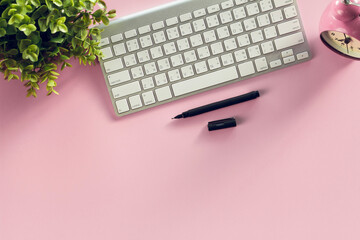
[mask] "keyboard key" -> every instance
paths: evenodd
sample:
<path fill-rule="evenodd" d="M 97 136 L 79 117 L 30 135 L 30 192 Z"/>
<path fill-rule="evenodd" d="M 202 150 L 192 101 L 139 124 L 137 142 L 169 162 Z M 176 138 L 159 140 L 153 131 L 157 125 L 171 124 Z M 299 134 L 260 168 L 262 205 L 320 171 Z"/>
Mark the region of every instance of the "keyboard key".
<path fill-rule="evenodd" d="M 159 71 L 163 71 L 169 69 L 171 67 L 170 64 L 169 59 L 167 58 L 163 59 L 162 59 L 157 62 L 159 70 Z"/>
<path fill-rule="evenodd" d="M 209 30 L 211 31 L 204 32 L 203 35 L 206 43 L 210 43 L 211 42 L 216 41 L 217 38 L 216 37 L 215 31 L 213 30 Z"/>
<path fill-rule="evenodd" d="M 248 0 L 235 0 L 236 5 L 240 5 L 248 2 Z"/>
<path fill-rule="evenodd" d="M 230 11 L 228 11 L 220 13 L 220 19 L 222 24 L 225 24 L 233 21 L 233 19 L 232 15 Z"/>
<path fill-rule="evenodd" d="M 140 38 L 140 43 L 142 47 L 142 48 L 146 48 L 153 45 L 153 43 L 150 35 L 146 35 L 146 36 Z"/>
<path fill-rule="evenodd" d="M 119 56 L 125 54 L 127 51 L 124 43 L 120 43 L 120 44 L 113 45 L 114 52 L 116 56 Z"/>
<path fill-rule="evenodd" d="M 272 26 L 264 29 L 265 37 L 266 39 L 270 39 L 273 38 L 277 36 L 277 32 L 275 26 Z"/>
<path fill-rule="evenodd" d="M 286 19 L 292 18 L 297 16 L 298 15 L 295 6 L 292 6 L 285 8 L 284 11 Z"/>
<path fill-rule="evenodd" d="M 273 6 L 271 0 L 264 0 L 260 1 L 260 3 L 261 11 L 264 12 L 268 11 L 273 9 Z"/>
<path fill-rule="evenodd" d="M 122 62 L 121 59 L 115 59 L 104 63 L 104 67 L 107 74 L 108 73 L 122 69 L 124 67 Z"/>
<path fill-rule="evenodd" d="M 120 34 L 117 34 L 113 36 L 111 36 L 111 39 L 112 43 L 115 43 L 123 40 L 123 36 L 122 33 L 118 33 Z"/>
<path fill-rule="evenodd" d="M 189 23 L 185 23 L 187 24 L 180 25 L 180 31 L 182 36 L 186 36 L 191 34 L 193 32 L 191 26 L 191 24 Z"/>
<path fill-rule="evenodd" d="M 290 50 L 283 51 L 281 54 L 283 58 L 287 57 L 295 55 L 294 54 L 294 53 L 292 49 L 288 49 Z"/>
<path fill-rule="evenodd" d="M 184 64 L 184 62 L 181 54 L 177 54 L 177 55 L 171 57 L 171 62 L 173 67 L 176 67 Z"/>
<path fill-rule="evenodd" d="M 187 38 L 183 38 L 185 39 L 181 39 L 177 41 L 177 46 L 179 50 L 179 51 L 183 51 L 189 49 L 190 47 L 190 45 Z"/>
<path fill-rule="evenodd" d="M 116 103 L 117 109 L 119 114 L 126 112 L 130 110 L 127 102 L 126 99 L 121 99 L 123 100 L 116 101 Z"/>
<path fill-rule="evenodd" d="M 141 89 L 140 85 L 138 81 L 134 82 L 132 82 L 127 84 L 116 87 L 112 89 L 113 96 L 116 100 L 116 98 L 121 98 L 130 95 L 134 94 L 141 91 Z"/>
<path fill-rule="evenodd" d="M 150 105 L 155 103 L 156 102 L 155 99 L 154 95 L 152 91 L 150 91 L 142 93 L 142 97 L 145 105 Z"/>
<path fill-rule="evenodd" d="M 144 76 L 144 73 L 141 66 L 137 66 L 139 67 L 132 68 L 131 71 L 133 79 L 135 79 L 140 78 Z"/>
<path fill-rule="evenodd" d="M 183 22 L 188 21 L 192 19 L 192 17 L 191 13 L 187 13 L 180 16 L 180 21 Z"/>
<path fill-rule="evenodd" d="M 125 38 L 129 39 L 130 38 L 137 36 L 137 31 L 134 29 L 126 32 L 125 33 Z"/>
<path fill-rule="evenodd" d="M 165 74 L 166 73 L 162 73 L 162 74 L 157 75 L 154 77 L 156 85 L 159 86 L 166 84 L 168 81 L 167 82 L 167 78 Z"/>
<path fill-rule="evenodd" d="M 221 67 L 221 65 L 220 61 L 218 57 L 214 57 L 216 58 L 212 58 L 208 60 L 208 64 L 211 71 L 212 70 L 217 69 Z"/>
<path fill-rule="evenodd" d="M 156 59 L 161 57 L 163 56 L 163 52 L 161 47 L 159 46 L 153 48 L 152 49 L 151 47 L 150 52 L 152 59 Z"/>
<path fill-rule="evenodd" d="M 271 62 L 270 61 L 270 66 L 271 68 L 275 68 L 281 66 L 282 64 L 282 63 L 280 59 L 276 60 L 275 60 Z"/>
<path fill-rule="evenodd" d="M 234 64 L 234 59 L 231 53 L 227 53 L 229 54 L 225 54 L 221 56 L 221 59 L 223 66 L 226 66 Z"/>
<path fill-rule="evenodd" d="M 149 63 L 144 65 L 144 67 L 146 75 L 150 75 L 156 73 L 157 71 L 156 65 L 155 62 L 151 62 Z"/>
<path fill-rule="evenodd" d="M 157 30 L 161 29 L 165 27 L 165 25 L 163 21 L 158 21 L 160 22 L 153 23 L 152 26 L 153 30 Z"/>
<path fill-rule="evenodd" d="M 143 79 L 142 78 L 141 82 L 144 90 L 150 89 L 154 87 L 155 87 L 153 80 L 153 78 L 151 77 Z"/>
<path fill-rule="evenodd" d="M 275 6 L 277 8 L 279 8 L 293 3 L 293 0 L 274 0 Z"/>
<path fill-rule="evenodd" d="M 167 34 L 169 40 L 172 40 L 178 38 L 180 35 L 177 27 L 173 27 L 175 28 L 171 28 L 166 30 Z"/>
<path fill-rule="evenodd" d="M 220 6 L 218 4 L 214 4 L 216 5 L 213 5 L 207 8 L 208 13 L 210 14 L 220 11 Z"/>
<path fill-rule="evenodd" d="M 200 34 L 196 34 L 198 35 L 191 36 L 190 39 L 191 45 L 192 47 L 196 47 L 202 45 L 203 43 L 203 42 L 202 38 Z"/>
<path fill-rule="evenodd" d="M 181 68 L 181 72 L 184 78 L 186 78 L 190 77 L 194 75 L 194 73 L 193 69 L 191 65 L 189 65 Z"/>
<path fill-rule="evenodd" d="M 240 7 L 233 10 L 233 11 L 235 19 L 238 20 L 245 18 L 246 16 L 245 8 L 244 7 Z"/>
<path fill-rule="evenodd" d="M 260 49 L 258 45 L 254 45 L 256 46 L 252 46 L 247 49 L 248 50 L 249 56 L 250 58 L 254 58 L 260 56 L 261 54 L 261 53 Z"/>
<path fill-rule="evenodd" d="M 244 77 L 254 74 L 255 72 L 254 66 L 252 61 L 248 61 L 248 62 L 243 63 L 239 65 L 238 66 L 238 67 L 241 77 Z"/>
<path fill-rule="evenodd" d="M 148 50 L 143 50 L 145 51 L 138 52 L 137 55 L 139 62 L 139 63 L 143 63 L 149 61 L 150 61 L 150 56 Z"/>
<path fill-rule="evenodd" d="M 185 61 L 186 63 L 190 63 L 196 61 L 197 59 L 197 58 L 196 54 L 194 50 L 190 50 L 192 51 L 185 52 L 184 55 Z"/>
<path fill-rule="evenodd" d="M 243 32 L 243 30 L 241 22 L 237 22 L 232 24 L 231 23 L 230 27 L 232 35 L 235 35 L 239 34 Z"/>
<path fill-rule="evenodd" d="M 261 30 L 256 30 L 258 31 L 251 32 L 251 39 L 253 43 L 257 43 L 263 41 L 264 39 L 263 35 Z"/>
<path fill-rule="evenodd" d="M 169 42 L 171 43 L 168 43 L 164 45 L 163 46 L 164 50 L 166 55 L 169 55 L 175 53 L 177 51 L 176 48 L 175 43 L 173 42 Z"/>
<path fill-rule="evenodd" d="M 263 58 L 256 59 L 255 62 L 256 68 L 258 72 L 269 70 L 267 69 L 269 68 L 268 65 L 267 61 L 265 57 L 261 57 Z"/>
<path fill-rule="evenodd" d="M 193 12 L 195 13 L 193 13 L 195 18 L 198 18 L 206 15 L 206 10 L 203 8 L 204 9 L 200 9 Z"/>
<path fill-rule="evenodd" d="M 283 16 L 281 10 L 277 10 L 270 13 L 270 14 L 272 22 L 275 23 L 279 22 L 283 20 Z"/>
<path fill-rule="evenodd" d="M 228 39 L 224 41 L 224 44 L 226 51 L 230 51 L 235 49 L 237 48 L 236 39 L 234 38 L 230 38 L 232 39 Z"/>
<path fill-rule="evenodd" d="M 126 41 L 127 48 L 129 52 L 133 52 L 137 50 L 139 50 L 139 46 L 138 41 L 137 39 L 132 39 L 134 40 L 131 40 L 127 42 Z"/>
<path fill-rule="evenodd" d="M 181 79 L 181 77 L 180 73 L 178 69 L 176 69 L 168 72 L 168 76 L 171 83 L 172 82 L 177 81 Z"/>
<path fill-rule="evenodd" d="M 244 20 L 244 24 L 246 31 L 249 31 L 255 29 L 257 27 L 256 23 L 255 18 L 252 18 Z"/>
<path fill-rule="evenodd" d="M 269 42 L 265 42 L 261 44 L 261 49 L 262 47 L 263 54 L 267 54 L 271 53 L 275 51 L 272 41 L 267 41 Z"/>
<path fill-rule="evenodd" d="M 219 38 L 219 39 L 223 39 L 229 37 L 230 35 L 230 34 L 229 30 L 227 26 L 223 26 L 225 27 L 221 27 L 217 29 L 217 34 Z"/>
<path fill-rule="evenodd" d="M 170 87 L 168 86 L 167 86 L 160 88 L 155 90 L 155 91 L 158 101 L 164 101 L 169 99 L 172 98 L 172 93 L 171 95 Z"/>
<path fill-rule="evenodd" d="M 199 74 L 209 71 L 208 70 L 208 69 L 207 65 L 205 61 L 201 61 L 203 62 L 199 62 L 195 63 L 195 69 L 198 75 Z"/>
<path fill-rule="evenodd" d="M 113 54 L 110 47 L 106 47 L 108 48 L 101 49 L 101 50 L 103 54 L 103 55 L 102 59 L 105 60 L 106 60 L 113 57 Z"/>
<path fill-rule="evenodd" d="M 213 72 L 197 77 L 173 84 L 172 89 L 173 87 L 174 94 L 175 96 L 179 96 L 193 92 L 199 90 L 216 85 L 234 80 L 234 79 L 238 78 L 238 74 L 236 69 L 233 65 L 233 67 L 225 68 L 215 72 Z"/>
<path fill-rule="evenodd" d="M 109 38 L 102 38 L 100 41 L 99 45 L 98 46 L 100 47 L 105 46 L 109 44 L 110 44 L 110 42 Z"/>
<path fill-rule="evenodd" d="M 119 72 L 114 74 L 108 75 L 108 79 L 110 86 L 111 86 L 125 82 L 126 82 L 132 79 L 131 78 L 128 70 L 124 70 L 126 71 Z"/>
<path fill-rule="evenodd" d="M 246 6 L 246 9 L 249 16 L 252 16 L 258 14 L 260 12 L 258 4 L 256 2 L 251 4 L 250 4 Z"/>
<path fill-rule="evenodd" d="M 309 57 L 309 53 L 307 51 L 297 54 L 297 58 L 298 60 L 302 60 L 308 58 Z"/>
<path fill-rule="evenodd" d="M 197 20 L 193 22 L 193 26 L 196 33 L 197 32 L 202 31 L 206 29 L 205 21 L 202 19 L 198 19 L 200 20 Z"/>
<path fill-rule="evenodd" d="M 282 35 L 296 31 L 300 30 L 301 29 L 299 20 L 297 19 L 278 24 L 278 31 L 280 35 Z"/>
<path fill-rule="evenodd" d="M 265 26 L 270 25 L 271 21 L 270 23 L 270 19 L 268 15 L 269 14 L 265 14 L 257 17 L 258 24 L 260 27 L 264 27 Z"/>
<path fill-rule="evenodd" d="M 226 1 L 222 3 L 221 4 L 222 9 L 228 9 L 234 6 L 234 4 L 232 0 L 227 0 L 229 1 Z"/>
<path fill-rule="evenodd" d="M 217 15 L 212 15 L 214 16 L 210 16 L 206 18 L 206 21 L 209 28 L 211 28 L 219 25 L 219 21 Z"/>
<path fill-rule="evenodd" d="M 178 22 L 178 18 L 176 17 L 172 17 L 174 18 L 170 18 L 166 20 L 167 27 L 168 26 L 172 26 L 177 24 Z"/>
<path fill-rule="evenodd" d="M 205 47 L 201 47 L 197 49 L 197 52 L 200 59 L 202 59 L 206 58 L 210 56 L 210 52 L 208 46 L 203 46 Z"/>
<path fill-rule="evenodd" d="M 129 98 L 130 105 L 132 109 L 137 109 L 142 107 L 143 106 L 141 100 L 140 96 L 138 95 L 136 95 Z"/>
<path fill-rule="evenodd" d="M 295 57 L 294 56 L 291 56 L 287 57 L 283 59 L 284 63 L 284 64 L 288 64 L 294 62 L 295 62 Z"/>
<path fill-rule="evenodd" d="M 223 53 L 224 51 L 223 47 L 221 42 L 216 42 L 218 43 L 215 43 L 210 46 L 212 53 L 212 55 L 215 55 Z"/>
<path fill-rule="evenodd" d="M 248 34 L 243 34 L 245 35 L 242 35 L 238 37 L 237 38 L 238 43 L 240 47 L 244 47 L 245 46 L 250 45 L 250 39 Z"/>
<path fill-rule="evenodd" d="M 149 25 L 145 25 L 147 26 L 140 27 L 139 30 L 138 28 L 139 34 L 143 34 L 148 33 L 152 30 L 151 29 Z"/>
<path fill-rule="evenodd" d="M 291 35 L 276 39 L 275 40 L 274 42 L 277 50 L 279 50 L 291 47 L 299 44 L 304 43 L 304 37 L 301 31 L 297 33 Z"/>
<path fill-rule="evenodd" d="M 246 50 L 244 49 L 240 49 L 242 50 L 239 50 L 235 52 L 234 53 L 236 62 L 240 62 L 245 60 L 248 59 L 246 52 Z"/>
<path fill-rule="evenodd" d="M 164 31 L 159 31 L 161 32 L 154 33 L 153 35 L 155 43 L 158 44 L 166 41 L 166 39 Z"/>
<path fill-rule="evenodd" d="M 137 63 L 136 58 L 134 54 L 130 54 L 132 55 L 125 56 L 124 59 L 124 60 L 126 67 L 130 67 L 136 65 Z"/>

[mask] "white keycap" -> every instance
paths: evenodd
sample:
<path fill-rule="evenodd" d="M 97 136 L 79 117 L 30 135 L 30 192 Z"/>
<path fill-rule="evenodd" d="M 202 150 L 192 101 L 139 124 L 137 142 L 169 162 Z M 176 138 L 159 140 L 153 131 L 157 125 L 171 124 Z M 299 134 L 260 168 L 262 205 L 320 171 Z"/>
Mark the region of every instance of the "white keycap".
<path fill-rule="evenodd" d="M 220 11 L 220 6 L 218 4 L 214 4 L 216 5 L 213 5 L 207 8 L 207 10 L 209 14 L 214 13 Z"/>
<path fill-rule="evenodd" d="M 123 100 L 116 101 L 116 103 L 117 109 L 119 114 L 129 111 L 129 107 L 127 102 L 126 99 L 121 99 Z"/>
<path fill-rule="evenodd" d="M 154 87 L 155 87 L 153 80 L 153 78 L 151 77 L 143 79 L 142 78 L 141 82 L 144 90 L 150 89 Z"/>
<path fill-rule="evenodd" d="M 116 87 L 112 89 L 113 96 L 115 99 L 130 95 L 134 94 L 141 91 L 141 89 L 140 85 L 138 81 L 134 82 L 133 82 Z"/>
<path fill-rule="evenodd" d="M 234 63 L 234 59 L 231 53 L 227 53 L 229 54 L 225 54 L 221 56 L 221 60 L 224 67 L 225 66 L 232 65 Z"/>
<path fill-rule="evenodd" d="M 124 67 L 121 59 L 119 58 L 120 59 L 115 59 L 104 63 L 104 67 L 107 74 L 108 73 L 122 69 Z"/>
<path fill-rule="evenodd" d="M 255 18 L 252 18 L 244 20 L 244 26 L 246 31 L 249 31 L 255 29 L 257 27 L 256 23 Z"/>
<path fill-rule="evenodd" d="M 210 43 L 211 42 L 216 41 L 217 38 L 216 37 L 215 31 L 213 30 L 209 30 L 211 31 L 204 32 L 203 35 L 206 43 Z"/>
<path fill-rule="evenodd" d="M 200 9 L 193 12 L 195 18 L 201 17 L 206 15 L 206 11 L 203 7 L 203 9 Z"/>
<path fill-rule="evenodd" d="M 236 5 L 240 5 L 248 2 L 248 0 L 235 0 Z"/>
<path fill-rule="evenodd" d="M 131 71 L 133 79 L 135 79 L 140 78 L 144 76 L 144 73 L 141 66 L 137 66 L 139 67 L 132 68 Z"/>
<path fill-rule="evenodd" d="M 220 24 L 217 15 L 214 15 L 207 17 L 206 20 L 208 27 L 210 28 L 218 26 Z"/>
<path fill-rule="evenodd" d="M 138 50 L 139 48 L 138 40 L 136 39 L 132 39 L 134 40 L 131 40 L 127 42 L 126 43 L 128 51 L 131 52 Z"/>
<path fill-rule="evenodd" d="M 279 50 L 287 48 L 300 44 L 304 42 L 304 37 L 301 31 L 297 33 L 291 35 L 276 39 L 275 40 L 274 42 L 277 50 Z"/>
<path fill-rule="evenodd" d="M 186 78 L 190 77 L 194 75 L 194 73 L 193 69 L 191 65 L 187 65 L 189 66 L 185 66 L 181 68 L 181 72 L 184 78 Z"/>
<path fill-rule="evenodd" d="M 239 70 L 241 77 L 244 77 L 254 74 L 255 72 L 254 66 L 252 61 L 249 61 L 238 65 Z"/>
<path fill-rule="evenodd" d="M 163 52 L 161 47 L 159 46 L 153 48 L 152 49 L 151 47 L 150 52 L 152 59 L 156 59 L 161 57 L 163 56 Z"/>
<path fill-rule="evenodd" d="M 163 21 L 158 21 L 160 22 L 153 23 L 152 26 L 153 30 L 156 30 L 154 31 L 161 29 L 165 27 L 165 25 Z"/>
<path fill-rule="evenodd" d="M 180 80 L 181 78 L 181 77 L 180 73 L 178 69 L 174 69 L 176 70 L 169 71 L 168 74 L 168 75 L 170 82 L 174 82 Z"/>
<path fill-rule="evenodd" d="M 113 54 L 110 47 L 106 47 L 108 48 L 101 49 L 101 50 L 103 54 L 103 55 L 102 59 L 105 60 L 113 57 Z"/>
<path fill-rule="evenodd" d="M 242 35 L 238 37 L 237 38 L 238 43 L 240 47 L 244 47 L 245 46 L 250 45 L 250 39 L 248 34 L 243 34 L 245 35 Z"/>
<path fill-rule="evenodd" d="M 158 101 L 164 101 L 169 99 L 173 97 L 172 96 L 169 86 L 167 86 L 160 88 L 155 90 L 155 91 Z"/>
<path fill-rule="evenodd" d="M 120 44 L 113 45 L 114 52 L 116 56 L 119 56 L 125 54 L 127 51 L 124 43 L 120 43 Z"/>
<path fill-rule="evenodd" d="M 271 53 L 275 51 L 274 46 L 272 42 L 273 41 L 267 41 L 269 42 L 265 42 L 261 44 L 261 47 L 264 55 L 265 54 Z"/>
<path fill-rule="evenodd" d="M 219 38 L 219 39 L 223 39 L 229 37 L 230 35 L 229 28 L 226 26 L 222 27 L 221 27 L 216 30 L 217 34 Z"/>
<path fill-rule="evenodd" d="M 235 66 L 223 69 L 207 74 L 197 77 L 180 82 L 173 84 L 173 88 L 174 94 L 175 96 L 179 96 L 199 90 L 219 84 L 227 82 L 235 79 L 238 78 L 238 74 L 236 69 Z"/>
<path fill-rule="evenodd" d="M 293 0 L 274 0 L 275 6 L 277 8 L 279 8 L 293 3 Z"/>
<path fill-rule="evenodd" d="M 161 32 L 157 32 L 153 34 L 154 40 L 156 44 L 158 44 L 166 41 L 166 39 L 164 31 L 159 31 Z"/>
<path fill-rule="evenodd" d="M 154 95 L 152 91 L 147 91 L 149 92 L 142 93 L 142 97 L 145 105 L 150 105 L 155 103 L 156 102 L 155 99 Z"/>
<path fill-rule="evenodd" d="M 271 68 L 275 68 L 281 66 L 282 64 L 282 63 L 280 59 L 276 60 L 275 60 L 271 62 L 270 61 L 270 66 Z"/>
<path fill-rule="evenodd" d="M 287 57 L 283 59 L 284 63 L 284 64 L 288 64 L 294 62 L 295 62 L 295 57 L 293 56 L 289 56 L 291 57 Z"/>
<path fill-rule="evenodd" d="M 246 50 L 244 49 L 240 49 L 242 50 L 239 50 L 235 52 L 234 53 L 236 62 L 240 62 L 245 60 L 248 59 L 246 52 Z"/>
<path fill-rule="evenodd" d="M 188 21 L 192 19 L 192 17 L 191 13 L 187 13 L 180 16 L 180 21 L 183 22 Z"/>
<path fill-rule="evenodd" d="M 230 27 L 232 35 L 236 35 L 242 33 L 243 31 L 242 25 L 240 21 L 238 22 L 236 22 L 230 25 Z"/>
<path fill-rule="evenodd" d="M 193 22 L 193 26 L 196 33 L 197 32 L 202 31 L 206 29 L 205 21 L 202 19 L 198 19 L 200 20 L 197 20 Z"/>
<path fill-rule="evenodd" d="M 142 107 L 143 106 L 139 95 L 136 95 L 129 98 L 130 105 L 132 109 L 137 109 Z"/>
<path fill-rule="evenodd" d="M 126 32 L 125 33 L 125 38 L 129 39 L 130 38 L 137 36 L 137 31 L 134 29 Z"/>
<path fill-rule="evenodd" d="M 177 55 L 171 57 L 171 62 L 173 67 L 176 67 L 184 64 L 184 62 L 181 54 L 177 54 Z"/>
<path fill-rule="evenodd" d="M 260 3 L 261 11 L 264 12 L 268 11 L 273 9 L 273 6 L 271 0 L 264 0 L 260 1 Z"/>
<path fill-rule="evenodd" d="M 159 86 L 166 84 L 168 82 L 166 77 L 165 73 L 161 73 L 163 74 L 156 75 L 154 78 L 156 85 Z"/>
<path fill-rule="evenodd" d="M 152 30 L 151 29 L 149 25 L 145 25 L 147 26 L 140 27 L 139 30 L 138 28 L 139 34 L 143 34 L 148 33 Z"/>
<path fill-rule="evenodd" d="M 246 16 L 245 8 L 244 7 L 240 7 L 235 9 L 234 8 L 233 12 L 235 19 L 238 20 L 245 18 Z"/>
<path fill-rule="evenodd" d="M 119 72 L 114 74 L 108 75 L 108 79 L 110 86 L 111 86 L 131 80 L 130 74 L 128 70 L 124 70 L 126 71 Z"/>
<path fill-rule="evenodd" d="M 202 59 L 206 58 L 210 56 L 210 52 L 208 46 L 203 46 L 205 47 L 201 47 L 197 49 L 197 52 L 200 59 Z"/>
<path fill-rule="evenodd" d="M 191 26 L 191 24 L 189 23 L 185 23 L 187 24 L 180 25 L 180 31 L 182 36 L 186 36 L 191 34 L 193 32 Z"/>
<path fill-rule="evenodd" d="M 137 56 L 140 63 L 144 63 L 145 62 L 150 61 L 150 56 L 148 50 L 143 50 L 145 51 L 141 51 L 137 53 Z"/>
<path fill-rule="evenodd" d="M 225 24 L 233 21 L 233 19 L 232 15 L 230 11 L 228 11 L 220 13 L 220 19 L 222 24 Z"/>
<path fill-rule="evenodd" d="M 216 42 L 218 43 L 215 43 L 210 46 L 212 53 L 212 55 L 215 55 L 220 54 L 224 52 L 224 49 L 221 42 Z"/>
<path fill-rule="evenodd" d="M 201 74 L 208 71 L 208 67 L 207 66 L 206 61 L 200 61 L 202 62 L 197 62 L 195 65 L 195 69 L 197 74 Z"/>
<path fill-rule="evenodd" d="M 167 27 L 168 26 L 172 26 L 177 24 L 178 22 L 178 18 L 176 17 L 172 17 L 174 18 L 170 18 L 166 20 Z"/>
<path fill-rule="evenodd" d="M 295 19 L 290 21 L 278 24 L 278 30 L 280 35 L 282 35 L 296 31 L 300 30 L 300 23 L 298 19 Z"/>
<path fill-rule="evenodd" d="M 187 38 L 183 38 L 185 39 L 181 39 L 177 41 L 177 44 L 179 51 L 182 51 L 190 48 L 190 45 Z"/>
<path fill-rule="evenodd" d="M 134 54 L 130 54 L 132 55 L 125 56 L 124 59 L 125 65 L 126 67 L 130 67 L 136 65 L 137 63 L 136 58 Z"/>
<path fill-rule="evenodd" d="M 169 40 L 172 40 L 178 38 L 180 35 L 177 27 L 174 27 L 166 30 L 167 34 Z"/>
<path fill-rule="evenodd" d="M 150 35 L 146 35 L 146 36 L 140 38 L 140 43 L 142 47 L 142 48 L 146 48 L 153 45 L 153 43 Z"/>
<path fill-rule="evenodd" d="M 120 34 L 117 34 L 113 36 L 111 36 L 111 39 L 112 43 L 115 43 L 123 40 L 123 36 L 122 33 L 118 33 Z"/>
<path fill-rule="evenodd" d="M 261 30 L 258 30 L 250 33 L 251 37 L 253 43 L 257 43 L 263 41 L 264 39 L 263 35 Z"/>
<path fill-rule="evenodd" d="M 277 36 L 277 32 L 275 26 L 272 26 L 264 29 L 265 37 L 266 39 L 270 39 L 273 38 Z"/>
<path fill-rule="evenodd" d="M 309 57 L 309 53 L 307 51 L 305 52 L 304 52 L 297 54 L 297 58 L 298 60 L 302 60 L 308 58 Z"/>
<path fill-rule="evenodd" d="M 190 63 L 196 61 L 197 59 L 197 58 L 196 54 L 194 50 L 190 50 L 192 51 L 185 52 L 184 55 L 185 61 L 186 63 Z"/>
<path fill-rule="evenodd" d="M 230 8 L 234 6 L 234 4 L 232 0 L 227 0 L 229 1 L 222 2 L 221 5 L 222 9 L 226 9 Z"/>
<path fill-rule="evenodd" d="M 192 47 L 196 47 L 202 45 L 203 43 L 203 42 L 202 38 L 200 34 L 196 34 L 198 35 L 191 36 L 190 39 L 191 45 Z"/>
<path fill-rule="evenodd" d="M 272 22 L 275 23 L 279 22 L 283 20 L 283 16 L 281 10 L 277 10 L 270 13 L 270 14 Z"/>
<path fill-rule="evenodd" d="M 262 27 L 269 25 L 271 23 L 268 14 L 265 14 L 257 17 L 258 24 L 261 28 Z"/>
<path fill-rule="evenodd" d="M 285 8 L 284 11 L 286 19 L 288 19 L 294 17 L 298 15 L 297 12 L 296 8 L 295 6 L 292 6 Z"/>
<path fill-rule="evenodd" d="M 144 65 L 145 73 L 148 75 L 150 75 L 157 72 L 157 70 L 155 62 L 151 62 L 149 63 Z"/>
<path fill-rule="evenodd" d="M 230 38 L 232 39 L 228 39 L 224 41 L 224 44 L 226 51 L 230 51 L 235 49 L 237 48 L 236 39 L 234 38 Z"/>
<path fill-rule="evenodd" d="M 172 54 L 176 52 L 176 47 L 174 42 L 169 42 L 171 43 L 164 44 L 163 47 L 166 55 L 168 55 Z"/>
<path fill-rule="evenodd" d="M 100 47 L 105 46 L 109 44 L 110 44 L 110 42 L 109 38 L 102 38 L 100 41 L 99 45 L 98 46 Z"/>
<path fill-rule="evenodd" d="M 294 53 L 292 49 L 291 49 L 281 52 L 281 54 L 283 58 L 291 56 L 295 55 L 294 54 Z"/>
<path fill-rule="evenodd" d="M 157 62 L 159 70 L 159 71 L 163 71 L 169 69 L 171 67 L 170 64 L 169 59 L 167 58 L 163 59 L 162 59 Z"/>
<path fill-rule="evenodd" d="M 258 72 L 269 70 L 267 69 L 269 68 L 268 65 L 267 61 L 265 57 L 260 58 L 255 60 L 255 65 Z"/>
<path fill-rule="evenodd" d="M 249 16 L 255 15 L 259 13 L 260 12 L 259 7 L 257 3 L 251 3 L 253 4 L 248 4 L 246 7 L 247 12 Z"/>
<path fill-rule="evenodd" d="M 247 49 L 248 50 L 249 56 L 250 58 L 254 58 L 260 56 L 261 54 L 261 53 L 260 49 L 258 45 L 254 45 L 256 46 L 252 46 Z"/>
<path fill-rule="evenodd" d="M 211 71 L 212 70 L 217 69 L 221 67 L 221 65 L 220 61 L 218 57 L 213 57 L 215 58 L 212 58 L 208 60 L 208 64 Z"/>

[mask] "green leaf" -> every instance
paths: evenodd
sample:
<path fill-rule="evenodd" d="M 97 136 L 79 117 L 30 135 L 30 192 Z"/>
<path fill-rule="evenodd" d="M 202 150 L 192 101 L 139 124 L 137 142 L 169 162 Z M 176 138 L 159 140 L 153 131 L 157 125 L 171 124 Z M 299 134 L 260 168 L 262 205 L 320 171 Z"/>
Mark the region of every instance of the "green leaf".
<path fill-rule="evenodd" d="M 59 24 L 57 27 L 61 32 L 66 33 L 68 32 L 68 29 L 66 25 L 64 24 Z"/>
<path fill-rule="evenodd" d="M 103 10 L 99 9 L 93 13 L 93 17 L 98 18 L 100 18 L 103 14 L 104 13 Z"/>
<path fill-rule="evenodd" d="M 7 23 L 6 19 L 0 19 L 0 28 L 6 28 L 7 27 Z"/>
<path fill-rule="evenodd" d="M 6 52 L 6 53 L 10 55 L 16 55 L 20 52 L 16 49 L 12 49 Z"/>
<path fill-rule="evenodd" d="M 4 28 L 0 28 L 0 37 L 4 37 L 6 34 L 6 30 Z"/>
<path fill-rule="evenodd" d="M 21 53 L 25 51 L 28 47 L 29 46 L 33 43 L 32 42 L 30 39 L 24 39 L 20 41 L 19 48 Z"/>
<path fill-rule="evenodd" d="M 104 1 L 100 0 L 98 3 L 99 7 L 103 9 L 106 9 L 106 3 Z"/>
<path fill-rule="evenodd" d="M 64 8 L 70 7 L 74 6 L 74 4 L 73 0 L 64 0 L 63 7 L 64 5 Z"/>
<path fill-rule="evenodd" d="M 30 45 L 23 53 L 23 59 L 28 59 L 33 62 L 37 62 L 38 61 L 39 49 L 37 45 Z"/>
<path fill-rule="evenodd" d="M 8 23 L 9 25 L 18 24 L 24 19 L 24 16 L 20 14 L 15 14 L 9 19 Z"/>
<path fill-rule="evenodd" d="M 64 42 L 65 40 L 65 38 L 61 37 L 55 37 L 57 38 L 53 38 L 49 41 L 55 43 L 60 43 L 60 44 Z"/>
<path fill-rule="evenodd" d="M 46 17 L 42 17 L 38 19 L 38 22 L 40 29 L 41 32 L 46 32 L 48 28 L 46 21 Z"/>
<path fill-rule="evenodd" d="M 42 5 L 42 6 L 38 8 L 38 9 L 34 11 L 31 17 L 34 21 L 35 20 L 41 17 L 41 16 L 45 16 L 43 15 L 48 11 L 48 7 L 46 5 Z"/>
<path fill-rule="evenodd" d="M 63 5 L 61 0 L 52 0 L 55 5 L 59 7 L 61 7 Z"/>
<path fill-rule="evenodd" d="M 102 16 L 101 19 L 104 24 L 107 25 L 109 24 L 109 18 L 105 16 Z"/>
<path fill-rule="evenodd" d="M 20 26 L 19 29 L 20 31 L 24 32 L 25 35 L 28 36 L 34 31 L 36 31 L 36 26 L 33 24 L 24 24 Z"/>
<path fill-rule="evenodd" d="M 35 7 L 39 7 L 40 5 L 40 1 L 38 0 L 30 0 L 30 1 Z"/>

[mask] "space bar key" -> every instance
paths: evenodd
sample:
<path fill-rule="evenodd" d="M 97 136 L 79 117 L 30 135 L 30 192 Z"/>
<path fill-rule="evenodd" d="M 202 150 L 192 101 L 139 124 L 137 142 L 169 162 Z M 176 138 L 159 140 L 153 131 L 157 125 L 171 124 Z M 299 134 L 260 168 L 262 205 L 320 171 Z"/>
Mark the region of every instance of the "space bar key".
<path fill-rule="evenodd" d="M 227 68 L 218 71 L 207 74 L 180 82 L 176 83 L 172 85 L 173 91 L 175 96 L 180 96 L 186 94 L 219 84 L 227 82 L 235 79 L 238 78 L 238 74 L 235 66 Z"/>

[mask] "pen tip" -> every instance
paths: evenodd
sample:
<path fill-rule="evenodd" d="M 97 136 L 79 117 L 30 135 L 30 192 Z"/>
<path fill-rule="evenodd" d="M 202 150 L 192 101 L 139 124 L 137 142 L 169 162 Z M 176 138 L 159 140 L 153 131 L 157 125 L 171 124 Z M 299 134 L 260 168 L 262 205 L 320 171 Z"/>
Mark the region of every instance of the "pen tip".
<path fill-rule="evenodd" d="M 173 119 L 178 119 L 183 118 L 183 115 L 181 114 L 179 115 L 178 115 L 172 118 Z"/>

